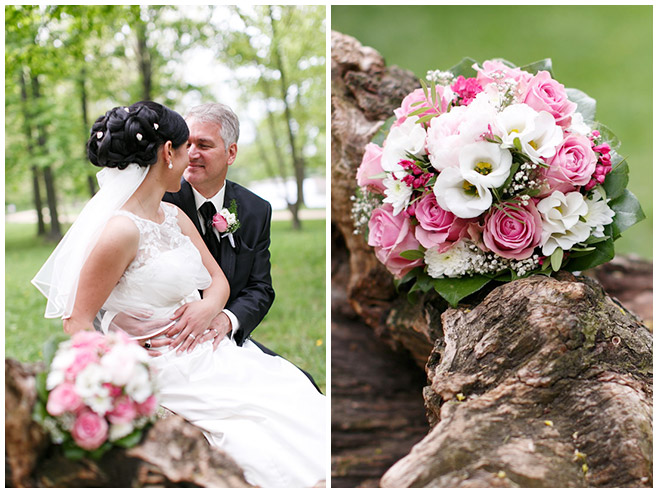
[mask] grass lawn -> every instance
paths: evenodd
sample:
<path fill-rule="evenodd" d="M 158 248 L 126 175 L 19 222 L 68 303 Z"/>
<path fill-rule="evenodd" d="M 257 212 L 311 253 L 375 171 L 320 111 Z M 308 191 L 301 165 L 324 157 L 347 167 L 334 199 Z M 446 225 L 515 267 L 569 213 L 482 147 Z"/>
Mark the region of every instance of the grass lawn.
<path fill-rule="evenodd" d="M 302 232 L 292 231 L 289 222 L 272 222 L 272 273 L 276 297 L 274 304 L 263 323 L 255 331 L 254 338 L 309 372 L 324 391 L 326 375 L 325 266 L 325 220 L 304 221 Z M 53 250 L 55 245 L 36 239 L 36 226 L 29 224 L 5 223 L 5 356 L 28 362 L 40 360 L 43 345 L 50 337 L 62 333 L 61 320 L 47 320 L 43 318 L 46 300 L 30 281 Z"/>

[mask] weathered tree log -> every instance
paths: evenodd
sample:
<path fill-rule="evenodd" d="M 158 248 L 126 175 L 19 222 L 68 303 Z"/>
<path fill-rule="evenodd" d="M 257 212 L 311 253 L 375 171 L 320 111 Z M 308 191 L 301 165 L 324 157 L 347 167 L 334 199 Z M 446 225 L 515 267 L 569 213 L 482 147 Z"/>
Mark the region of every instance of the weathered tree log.
<path fill-rule="evenodd" d="M 251 487 L 245 480 L 241 468 L 224 452 L 211 448 L 200 430 L 175 414 L 159 420 L 146 434 L 139 445 L 131 449 L 116 448 L 106 453 L 98 463 L 90 460 L 72 461 L 65 458 L 60 447 L 50 444 L 48 437 L 31 417 L 32 408 L 36 400 L 35 375 L 40 369 L 40 365 L 25 365 L 8 358 L 5 373 L 5 409 L 6 487 L 13 487 Z"/>
<path fill-rule="evenodd" d="M 373 49 L 363 47 L 353 38 L 332 32 L 332 291 L 346 289 L 348 306 L 390 347 L 409 352 L 419 366 L 426 367 L 430 383 L 423 396 L 433 430 L 408 456 L 393 467 L 383 479 L 382 486 L 651 486 L 652 337 L 649 331 L 633 314 L 606 295 L 595 281 L 569 275 L 556 279 L 537 277 L 487 289 L 465 301 L 459 310 L 450 310 L 436 294 L 426 294 L 413 307 L 393 287 L 392 279 L 361 236 L 354 235 L 350 213 L 356 173 L 365 145 L 404 96 L 417 85 L 411 73 L 388 67 Z M 590 273 L 645 321 L 651 320 L 652 264 L 634 259 L 620 259 Z M 341 424 L 332 418 L 333 430 Z M 337 402 L 332 404 L 332 413 L 336 413 Z"/>
<path fill-rule="evenodd" d="M 471 309 L 448 309 L 442 316 L 444 337 L 437 342 L 427 364 L 430 385 L 425 389 L 425 402 L 434 429 L 382 478 L 382 487 L 496 487 L 511 486 L 534 487 L 636 487 L 652 485 L 652 338 L 647 328 L 606 295 L 597 283 L 585 277 L 577 278 L 565 273 L 558 279 L 535 276 L 507 284 L 493 290 L 483 302 Z"/>

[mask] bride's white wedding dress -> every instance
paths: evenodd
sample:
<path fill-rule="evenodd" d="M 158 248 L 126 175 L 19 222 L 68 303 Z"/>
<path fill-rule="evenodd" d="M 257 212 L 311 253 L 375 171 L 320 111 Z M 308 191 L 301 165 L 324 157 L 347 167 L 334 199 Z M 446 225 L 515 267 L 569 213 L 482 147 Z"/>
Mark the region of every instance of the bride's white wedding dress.
<path fill-rule="evenodd" d="M 325 397 L 318 392 L 302 372 L 283 358 L 266 355 L 248 339 L 241 348 L 227 336 L 215 351 L 210 341 L 197 346 L 190 354 L 167 350 L 151 361 L 158 369 L 158 382 L 162 406 L 178 414 L 202 429 L 209 443 L 227 452 L 244 469 L 247 480 L 252 484 L 265 487 L 309 487 L 326 478 L 325 431 Z M 178 208 L 164 202 L 165 221 L 159 224 L 121 210 L 115 213 L 131 218 L 140 231 L 140 241 L 137 255 L 125 272 L 102 308 L 111 312 L 146 311 L 152 313 L 152 319 L 169 318 L 177 308 L 188 302 L 200 299 L 198 291 L 209 286 L 211 279 L 201 260 L 201 256 L 190 240 L 181 233 L 177 220 Z"/>

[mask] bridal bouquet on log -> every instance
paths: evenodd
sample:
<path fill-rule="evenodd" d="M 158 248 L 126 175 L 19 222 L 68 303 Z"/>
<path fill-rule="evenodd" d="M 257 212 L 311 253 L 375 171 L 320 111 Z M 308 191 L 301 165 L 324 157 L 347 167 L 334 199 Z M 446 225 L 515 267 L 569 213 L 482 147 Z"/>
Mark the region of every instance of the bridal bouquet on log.
<path fill-rule="evenodd" d="M 53 442 L 62 445 L 65 455 L 70 459 L 77 459 L 88 456 L 97 460 L 114 445 L 128 448 L 137 444 L 141 438 L 144 428 L 154 421 L 158 405 L 153 370 L 148 364 L 150 357 L 142 347 L 122 333 L 114 332 L 104 335 L 99 332 L 79 331 L 70 339 L 60 343 L 53 356 L 54 343 L 46 352 L 46 361 L 51 360 L 48 371 L 37 376 L 37 389 L 39 396 L 34 411 L 34 417 L 49 433 Z"/>
<path fill-rule="evenodd" d="M 447 71 L 430 71 L 422 87 L 408 94 L 367 148 L 357 172 L 358 189 L 354 199 L 353 215 L 356 233 L 365 233 L 376 255 L 400 284 L 413 282 L 409 292 L 434 290 L 453 305 L 493 280 L 508 281 L 538 273 L 549 275 L 557 270 L 583 271 L 614 258 L 613 242 L 627 228 L 645 217 L 635 196 L 627 189 L 629 166 L 617 152 L 619 141 L 607 128 L 595 120 L 596 101 L 577 89 L 567 89 L 552 77 L 550 59 L 519 68 L 504 60 L 488 60 L 480 65 L 469 58 Z"/>

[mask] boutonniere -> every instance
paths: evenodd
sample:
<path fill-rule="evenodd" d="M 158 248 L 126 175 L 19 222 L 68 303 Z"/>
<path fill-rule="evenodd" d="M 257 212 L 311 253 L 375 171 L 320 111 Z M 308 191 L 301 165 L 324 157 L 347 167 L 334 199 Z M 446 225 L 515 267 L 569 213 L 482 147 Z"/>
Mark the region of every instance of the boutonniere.
<path fill-rule="evenodd" d="M 240 222 L 237 216 L 237 205 L 235 199 L 233 199 L 229 207 L 221 209 L 220 211 L 213 216 L 213 227 L 221 234 L 221 238 L 228 237 L 232 247 L 235 248 L 235 242 L 232 234 L 240 228 Z"/>

